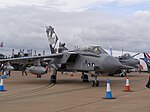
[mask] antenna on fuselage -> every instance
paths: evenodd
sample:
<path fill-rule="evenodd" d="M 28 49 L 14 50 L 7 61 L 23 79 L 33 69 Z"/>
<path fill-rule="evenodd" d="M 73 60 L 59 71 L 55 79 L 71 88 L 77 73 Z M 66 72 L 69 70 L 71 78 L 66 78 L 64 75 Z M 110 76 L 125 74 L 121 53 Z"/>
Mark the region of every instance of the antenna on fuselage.
<path fill-rule="evenodd" d="M 111 57 L 113 54 L 112 50 L 112 46 L 109 47 L 110 53 Z"/>
<path fill-rule="evenodd" d="M 123 54 L 123 42 L 122 44 L 122 56 Z"/>

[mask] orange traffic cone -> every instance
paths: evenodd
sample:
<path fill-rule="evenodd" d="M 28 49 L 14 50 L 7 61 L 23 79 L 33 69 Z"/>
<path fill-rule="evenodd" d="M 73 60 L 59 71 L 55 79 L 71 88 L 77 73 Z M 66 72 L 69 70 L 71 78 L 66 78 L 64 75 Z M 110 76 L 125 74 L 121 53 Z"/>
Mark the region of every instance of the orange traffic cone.
<path fill-rule="evenodd" d="M 130 89 L 129 80 L 128 76 L 127 78 L 126 76 L 126 83 L 124 92 L 132 92 Z"/>

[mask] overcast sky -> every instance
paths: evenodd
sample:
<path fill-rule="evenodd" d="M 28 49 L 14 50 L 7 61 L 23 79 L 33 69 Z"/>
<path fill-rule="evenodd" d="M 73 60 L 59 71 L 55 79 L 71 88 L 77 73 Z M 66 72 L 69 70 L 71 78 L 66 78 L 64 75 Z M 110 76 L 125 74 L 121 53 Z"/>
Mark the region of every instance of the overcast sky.
<path fill-rule="evenodd" d="M 55 28 L 55 30 L 61 42 L 66 42 L 66 47 L 72 48 L 75 46 L 84 46 L 90 44 L 95 44 L 107 49 L 111 46 L 117 50 L 121 50 L 123 45 L 124 50 L 128 51 L 143 52 L 150 52 L 150 0 L 0 0 L 0 42 L 4 42 L 4 48 L 27 49 L 49 49 L 47 38 L 46 39 L 45 27 L 50 25 Z"/>

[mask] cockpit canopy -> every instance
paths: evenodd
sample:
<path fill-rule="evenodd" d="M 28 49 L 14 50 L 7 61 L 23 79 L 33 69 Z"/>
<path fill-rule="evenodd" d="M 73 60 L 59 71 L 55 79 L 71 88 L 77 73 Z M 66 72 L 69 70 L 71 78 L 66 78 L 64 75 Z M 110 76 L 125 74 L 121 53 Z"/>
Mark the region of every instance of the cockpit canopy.
<path fill-rule="evenodd" d="M 102 53 L 108 53 L 106 51 L 99 46 L 86 46 L 88 47 L 83 47 L 78 49 L 79 51 L 86 52 L 94 53 L 98 55 Z"/>
<path fill-rule="evenodd" d="M 124 59 L 131 58 L 132 56 L 128 53 L 126 53 L 122 55 L 121 58 Z"/>

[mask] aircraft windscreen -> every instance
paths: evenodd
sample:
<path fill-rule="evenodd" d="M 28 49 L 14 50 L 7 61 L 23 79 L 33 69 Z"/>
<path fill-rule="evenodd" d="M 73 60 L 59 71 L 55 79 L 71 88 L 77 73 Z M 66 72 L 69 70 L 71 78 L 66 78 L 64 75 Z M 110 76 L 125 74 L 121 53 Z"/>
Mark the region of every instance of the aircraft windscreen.
<path fill-rule="evenodd" d="M 127 53 L 121 56 L 124 58 L 131 58 L 132 57 L 129 53 Z"/>
<path fill-rule="evenodd" d="M 89 47 L 84 47 L 80 49 L 80 51 L 87 52 L 89 52 L 94 53 L 100 55 L 98 54 L 104 53 L 108 53 L 99 46 L 91 46 Z"/>

